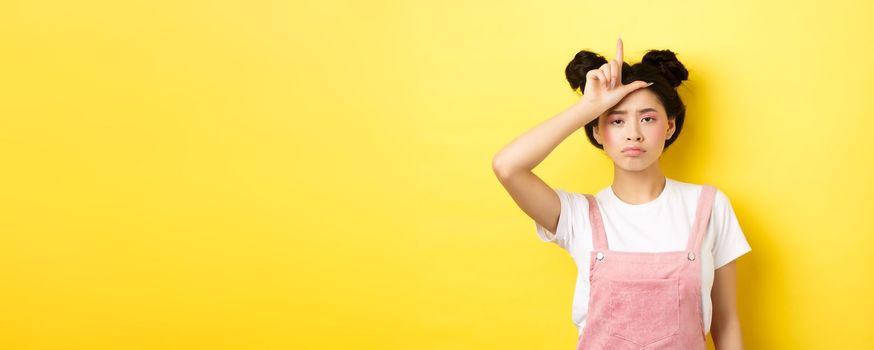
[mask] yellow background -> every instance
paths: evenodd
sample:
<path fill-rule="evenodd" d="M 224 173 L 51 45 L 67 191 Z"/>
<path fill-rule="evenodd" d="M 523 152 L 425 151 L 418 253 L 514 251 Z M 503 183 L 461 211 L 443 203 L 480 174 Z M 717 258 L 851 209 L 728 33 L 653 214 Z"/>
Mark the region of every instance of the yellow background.
<path fill-rule="evenodd" d="M 627 62 L 637 62 L 647 48 L 673 49 L 691 73 L 680 92 L 689 108 L 683 135 L 661 158 L 667 175 L 682 181 L 714 184 L 728 195 L 754 252 L 739 260 L 739 310 L 748 349 L 872 349 L 874 211 L 873 90 L 874 80 L 874 8 L 866 1 L 791 2 L 484 1 L 85 1 L 6 1 L 0 4 L 0 194 L 0 349 L 572 349 L 577 339 L 570 312 L 576 266 L 565 252 L 536 238 L 533 222 L 518 209 L 492 174 L 491 157 L 509 141 L 577 100 L 564 78 L 564 67 L 577 51 L 586 47 L 612 58 L 616 35 L 624 38 Z M 534 171 L 552 186 L 589 194 L 610 185 L 613 164 L 576 131 Z"/>

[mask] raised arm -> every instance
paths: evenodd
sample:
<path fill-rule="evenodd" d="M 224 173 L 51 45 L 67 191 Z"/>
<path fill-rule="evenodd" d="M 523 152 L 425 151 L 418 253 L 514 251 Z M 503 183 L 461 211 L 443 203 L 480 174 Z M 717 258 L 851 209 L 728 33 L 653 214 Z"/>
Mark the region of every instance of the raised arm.
<path fill-rule="evenodd" d="M 598 68 L 587 71 L 585 84 L 582 98 L 568 108 L 517 137 L 497 153 L 492 160 L 492 168 L 500 182 L 516 203 L 526 214 L 551 232 L 555 232 L 561 210 L 559 198 L 553 189 L 531 171 L 565 139 L 575 131 L 596 119 L 632 91 L 647 86 L 646 82 L 636 81 L 626 85 L 621 84 L 621 76 L 623 44 L 620 38 L 617 42 L 617 57 Z"/>
<path fill-rule="evenodd" d="M 600 108 L 590 105 L 582 99 L 562 112 L 534 127 L 515 139 L 496 154 L 492 162 L 492 168 L 498 179 L 518 206 L 530 217 L 543 226 L 551 233 L 555 233 L 560 211 L 560 201 L 553 189 L 533 173 L 533 169 L 565 139 L 572 133 L 597 117 L 603 112 Z"/>

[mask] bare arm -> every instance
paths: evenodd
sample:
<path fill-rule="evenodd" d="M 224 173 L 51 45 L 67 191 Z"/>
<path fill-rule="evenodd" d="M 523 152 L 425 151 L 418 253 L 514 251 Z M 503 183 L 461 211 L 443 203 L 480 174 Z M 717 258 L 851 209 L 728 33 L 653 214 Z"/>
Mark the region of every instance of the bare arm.
<path fill-rule="evenodd" d="M 525 213 L 550 232 L 555 233 L 561 211 L 560 200 L 554 190 L 532 172 L 533 168 L 543 161 L 560 143 L 576 130 L 584 126 L 615 105 L 630 92 L 648 86 L 646 82 L 638 81 L 623 85 L 621 81 L 621 72 L 623 52 L 623 45 L 621 39 L 617 41 L 617 53 L 615 59 L 603 64 L 600 68 L 587 71 L 583 94 L 583 98 L 562 112 L 531 129 L 515 139 L 496 154 L 492 162 L 492 168 L 501 183 L 517 204 Z"/>
<path fill-rule="evenodd" d="M 581 99 L 557 115 L 543 122 L 515 139 L 496 154 L 493 160 L 495 170 L 501 172 L 497 175 L 508 175 L 508 173 L 531 171 L 540 163 L 565 139 L 572 133 L 598 117 L 604 110 Z"/>
<path fill-rule="evenodd" d="M 500 182 L 518 206 L 530 217 L 543 226 L 551 233 L 555 233 L 561 209 L 559 198 L 552 188 L 532 172 L 533 168 L 543 161 L 559 144 L 571 134 L 600 115 L 601 109 L 581 99 L 562 112 L 531 129 L 515 139 L 494 156 L 492 163 L 493 170 Z"/>
<path fill-rule="evenodd" d="M 736 307 L 736 262 L 734 261 L 725 265 L 715 271 L 714 284 L 711 295 L 713 302 L 713 321 L 711 334 L 716 349 L 721 350 L 743 350 L 743 345 L 740 324 Z"/>

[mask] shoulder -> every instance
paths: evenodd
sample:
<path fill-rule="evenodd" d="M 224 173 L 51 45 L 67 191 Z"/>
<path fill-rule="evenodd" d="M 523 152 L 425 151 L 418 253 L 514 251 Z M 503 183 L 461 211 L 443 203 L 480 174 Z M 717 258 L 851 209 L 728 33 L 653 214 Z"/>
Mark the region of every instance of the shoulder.
<path fill-rule="evenodd" d="M 585 230 L 589 224 L 590 206 L 587 196 L 591 196 L 598 201 L 597 196 L 582 192 L 571 191 L 561 188 L 554 188 L 561 201 L 562 214 L 571 225 L 578 230 Z"/>
<path fill-rule="evenodd" d="M 563 188 L 554 188 L 554 190 L 557 194 L 562 202 L 562 206 L 572 207 L 575 209 L 588 209 L 588 201 L 586 197 L 586 194 L 578 192 L 567 190 Z"/>
<path fill-rule="evenodd" d="M 713 184 L 701 184 L 681 181 L 668 178 L 667 181 L 671 181 L 672 186 L 675 190 L 676 194 L 681 195 L 682 197 L 691 199 L 697 201 L 697 199 L 700 195 L 705 185 L 707 185 L 714 188 L 714 205 L 725 206 L 729 201 L 727 196 L 720 188 Z"/>
<path fill-rule="evenodd" d="M 695 183 L 681 181 L 675 179 L 667 178 L 666 182 L 667 181 L 676 192 L 685 195 L 699 195 L 704 185 Z"/>
<path fill-rule="evenodd" d="M 561 209 L 555 233 L 549 232 L 546 228 L 535 222 L 538 235 L 545 241 L 552 241 L 575 256 L 580 248 L 575 244 L 577 236 L 585 234 L 588 223 L 588 213 L 589 209 L 588 202 L 584 194 L 557 187 L 553 189 L 560 199 Z"/>

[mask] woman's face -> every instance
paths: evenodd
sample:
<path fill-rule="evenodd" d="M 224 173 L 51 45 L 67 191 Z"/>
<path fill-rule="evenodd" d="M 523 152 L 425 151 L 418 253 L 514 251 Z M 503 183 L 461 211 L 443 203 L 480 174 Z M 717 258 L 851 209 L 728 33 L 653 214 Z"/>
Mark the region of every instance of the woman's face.
<path fill-rule="evenodd" d="M 617 166 L 628 171 L 639 171 L 649 168 L 653 163 L 657 162 L 664 149 L 665 141 L 673 135 L 675 128 L 674 120 L 668 120 L 665 110 L 657 95 L 646 88 L 641 88 L 629 94 L 615 106 L 599 117 L 598 127 L 593 130 L 593 136 Z M 640 151 L 628 150 L 622 151 L 628 147 L 637 147 Z"/>

